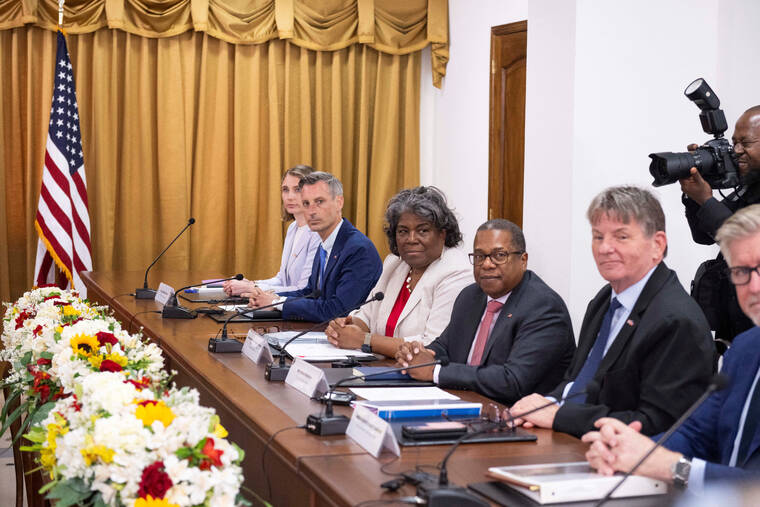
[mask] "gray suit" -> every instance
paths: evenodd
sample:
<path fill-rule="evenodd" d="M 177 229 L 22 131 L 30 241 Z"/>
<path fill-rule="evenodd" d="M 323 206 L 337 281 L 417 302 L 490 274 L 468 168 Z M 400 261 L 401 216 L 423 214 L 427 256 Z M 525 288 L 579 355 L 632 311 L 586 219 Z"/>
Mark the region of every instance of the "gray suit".
<path fill-rule="evenodd" d="M 451 363 L 439 370 L 439 386 L 456 389 L 469 389 L 506 404 L 511 404 L 528 394 L 535 392 L 545 392 L 557 385 L 576 350 L 570 318 L 566 307 L 560 296 L 549 287 L 533 271 L 527 270 L 521 281 L 512 291 L 500 313 L 484 350 L 482 364 L 478 366 L 467 366 L 467 358 L 487 303 L 487 296 L 476 283 L 464 288 L 455 301 L 450 322 L 441 335 L 428 346 L 438 358 L 447 357 Z"/>

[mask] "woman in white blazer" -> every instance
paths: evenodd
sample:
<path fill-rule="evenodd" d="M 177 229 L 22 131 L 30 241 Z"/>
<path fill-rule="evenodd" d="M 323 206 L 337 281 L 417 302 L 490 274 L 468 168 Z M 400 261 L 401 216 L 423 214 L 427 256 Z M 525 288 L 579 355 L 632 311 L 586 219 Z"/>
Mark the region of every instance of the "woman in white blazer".
<path fill-rule="evenodd" d="M 385 296 L 382 301 L 366 305 L 348 317 L 333 320 L 325 330 L 331 343 L 342 348 L 356 348 L 393 357 L 400 344 L 406 341 L 420 341 L 427 344 L 439 336 L 448 324 L 455 298 L 462 289 L 474 281 L 471 267 L 464 252 L 455 247 L 461 244 L 462 238 L 456 217 L 448 207 L 443 193 L 435 187 L 418 187 L 401 191 L 389 201 L 385 215 L 386 224 L 385 229 L 391 252 L 385 259 L 381 277 L 371 293 L 383 292 Z"/>
<path fill-rule="evenodd" d="M 299 185 L 301 178 L 314 171 L 311 167 L 304 165 L 298 165 L 285 172 L 281 184 L 282 206 L 282 221 L 294 220 L 287 229 L 282 255 L 280 270 L 273 278 L 253 281 L 245 279 L 241 281 L 232 280 L 224 283 L 224 290 L 230 296 L 235 296 L 243 294 L 252 294 L 262 291 L 282 292 L 299 290 L 306 286 L 311 272 L 314 257 L 320 242 L 318 234 L 310 230 L 306 222 L 305 213 L 301 200 Z"/>

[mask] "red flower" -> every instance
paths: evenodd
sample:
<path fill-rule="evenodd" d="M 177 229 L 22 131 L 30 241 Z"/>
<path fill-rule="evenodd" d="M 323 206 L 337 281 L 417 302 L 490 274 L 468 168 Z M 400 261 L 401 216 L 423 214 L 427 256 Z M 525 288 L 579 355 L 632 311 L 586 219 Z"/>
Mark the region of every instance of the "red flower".
<path fill-rule="evenodd" d="M 51 360 L 50 359 L 40 358 L 37 361 L 37 365 L 40 366 L 50 365 L 51 364 Z"/>
<path fill-rule="evenodd" d="M 144 376 L 138 381 L 130 379 L 124 381 L 124 383 L 129 383 L 139 390 L 141 390 L 150 387 L 151 378 Z"/>
<path fill-rule="evenodd" d="M 38 335 L 41 334 L 42 330 L 42 326 L 41 325 L 37 325 L 39 326 L 36 326 L 33 332 L 34 335 Z"/>
<path fill-rule="evenodd" d="M 42 404 L 46 403 L 50 395 L 50 386 L 46 384 L 40 385 L 37 384 L 37 381 L 35 381 L 35 385 L 32 390 L 40 394 L 40 400 Z"/>
<path fill-rule="evenodd" d="M 210 465 L 212 464 L 217 467 L 221 467 L 222 463 L 220 458 L 224 451 L 214 449 L 214 440 L 211 438 L 207 438 L 206 442 L 201 452 L 208 458 L 208 462 L 207 459 L 200 463 L 199 468 L 202 470 L 206 470 L 210 469 Z"/>
<path fill-rule="evenodd" d="M 23 327 L 25 320 L 33 318 L 37 315 L 35 312 L 28 312 L 24 310 L 17 316 L 15 320 L 15 325 L 16 323 L 15 329 L 19 329 Z"/>
<path fill-rule="evenodd" d="M 100 371 L 117 372 L 122 371 L 122 367 L 117 363 L 108 359 L 106 359 L 101 362 Z"/>
<path fill-rule="evenodd" d="M 82 407 L 82 406 L 78 401 L 77 396 L 74 394 L 72 394 L 73 401 L 72 403 L 72 407 L 76 412 L 80 412 Z"/>
<path fill-rule="evenodd" d="M 118 340 L 112 333 L 108 332 L 98 332 L 96 335 L 100 346 L 104 346 L 106 344 L 114 345 L 118 344 Z"/>
<path fill-rule="evenodd" d="M 163 499 L 165 494 L 173 485 L 172 481 L 164 469 L 164 465 L 162 461 L 157 461 L 143 469 L 138 494 L 139 498 L 145 498 L 149 495 L 155 499 Z"/>
<path fill-rule="evenodd" d="M 78 317 L 76 318 L 70 322 L 64 323 L 60 326 L 63 327 L 69 326 L 75 324 L 80 321 L 83 320 L 82 317 Z"/>

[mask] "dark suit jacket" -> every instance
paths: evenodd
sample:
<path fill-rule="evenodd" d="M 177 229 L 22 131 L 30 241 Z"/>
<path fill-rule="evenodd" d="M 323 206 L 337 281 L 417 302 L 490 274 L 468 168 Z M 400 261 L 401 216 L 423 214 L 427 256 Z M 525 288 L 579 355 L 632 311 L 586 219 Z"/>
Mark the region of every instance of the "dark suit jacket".
<path fill-rule="evenodd" d="M 366 299 L 370 291 L 375 285 L 382 271 L 382 262 L 373 243 L 347 220 L 343 219 L 325 269 L 321 297 L 314 299 L 286 300 L 283 306 L 283 317 L 287 320 L 301 320 L 321 322 L 345 315 Z M 315 255 L 311 274 L 307 286 L 301 290 L 278 293 L 282 296 L 293 297 L 309 294 L 318 286 L 319 264 L 319 256 Z"/>
<path fill-rule="evenodd" d="M 448 357 L 450 364 L 439 369 L 439 385 L 448 388 L 474 390 L 486 396 L 509 404 L 532 392 L 544 392 L 554 386 L 561 378 L 572 357 L 575 347 L 571 323 L 567 309 L 561 298 L 534 273 L 528 270 L 510 295 L 500 313 L 484 350 L 483 363 L 479 366 L 467 366 L 467 358 L 487 303 L 487 296 L 476 283 L 464 288 L 455 301 L 450 322 L 441 335 L 427 347 L 435 352 L 437 358 Z"/>
<path fill-rule="evenodd" d="M 556 414 L 553 426 L 555 430 L 579 436 L 593 429 L 593 423 L 600 417 L 613 417 L 628 423 L 636 419 L 643 423 L 642 433 L 650 435 L 664 431 L 703 393 L 713 373 L 714 348 L 709 327 L 701 310 L 696 303 L 684 290 L 673 271 L 662 262 L 657 267 L 643 289 L 628 319 L 605 355 L 593 380 L 599 383 L 597 390 L 589 392 L 585 403 L 566 401 Z M 594 343 L 611 298 L 611 287 L 607 284 L 588 305 L 579 336 L 578 348 L 565 378 L 550 395 L 560 400 L 566 384 L 578 375 Z"/>
<path fill-rule="evenodd" d="M 722 371 L 730 379 L 727 389 L 713 393 L 665 444 L 667 448 L 682 453 L 690 458 L 695 457 L 708 461 L 705 471 L 705 480 L 732 478 L 739 478 L 760 473 L 760 428 L 755 432 L 747 458 L 744 462 L 737 463 L 737 467 L 728 467 L 739 426 L 740 418 L 756 374 L 760 365 L 760 328 L 755 327 L 735 337 L 731 347 L 724 355 Z M 747 417 L 760 417 L 758 412 Z"/>

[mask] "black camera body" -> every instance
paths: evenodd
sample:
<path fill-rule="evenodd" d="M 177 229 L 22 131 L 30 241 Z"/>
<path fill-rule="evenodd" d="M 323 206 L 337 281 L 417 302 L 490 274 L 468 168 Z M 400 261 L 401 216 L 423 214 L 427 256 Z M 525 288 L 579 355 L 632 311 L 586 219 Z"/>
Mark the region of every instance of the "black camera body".
<path fill-rule="evenodd" d="M 657 187 L 674 183 L 689 176 L 691 167 L 696 167 L 703 179 L 714 189 L 727 189 L 736 187 L 741 183 L 733 147 L 723 136 L 728 127 L 724 112 L 719 108 L 720 102 L 718 98 L 702 78 L 698 78 L 687 87 L 684 94 L 700 108 L 700 120 L 704 131 L 715 137 L 694 151 L 681 153 L 665 152 L 653 153 L 648 156 L 652 159 L 649 170 L 654 179 L 653 186 Z"/>

